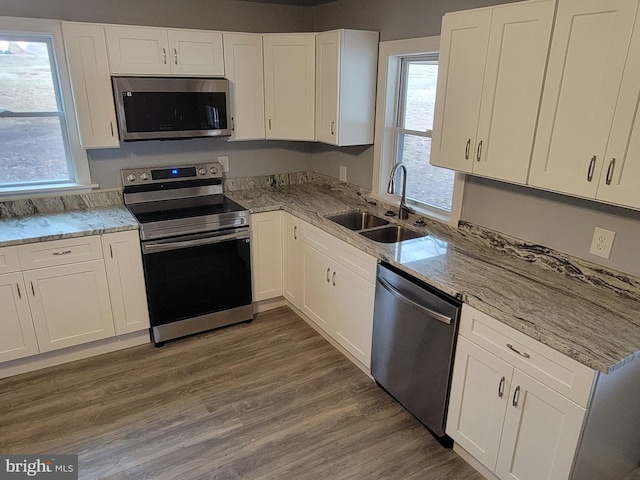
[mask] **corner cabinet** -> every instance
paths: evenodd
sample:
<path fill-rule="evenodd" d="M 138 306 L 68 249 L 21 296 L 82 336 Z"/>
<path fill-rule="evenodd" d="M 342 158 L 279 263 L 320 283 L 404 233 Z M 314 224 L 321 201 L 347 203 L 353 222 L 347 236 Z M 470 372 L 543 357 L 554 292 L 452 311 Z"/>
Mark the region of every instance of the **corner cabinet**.
<path fill-rule="evenodd" d="M 104 26 L 97 24 L 62 22 L 62 29 L 73 95 L 74 106 L 78 120 L 80 141 L 84 149 L 119 147 L 119 142 L 106 43 L 105 39 Z"/>
<path fill-rule="evenodd" d="M 534 138 L 538 111 L 555 9 L 555 1 L 544 0 L 448 14 L 443 18 L 431 161 L 433 165 L 517 183 L 526 183 Z"/>
<path fill-rule="evenodd" d="M 595 376 L 594 371 L 464 304 L 455 359 L 446 431 L 458 444 L 500 479 L 539 480 L 560 480 L 569 478 L 582 430 Z"/>
<path fill-rule="evenodd" d="M 264 70 L 262 34 L 223 33 L 224 59 L 225 76 L 230 81 L 230 100 L 232 112 L 232 131 L 231 140 L 252 140 L 265 138 L 264 87 Z"/>
<path fill-rule="evenodd" d="M 111 74 L 118 75 L 183 75 L 206 76 L 224 76 L 222 33 L 204 30 L 168 29 L 149 27 L 105 25 L 105 29 Z"/>
<path fill-rule="evenodd" d="M 253 301 L 259 301 L 266 300 L 282 296 L 282 244 L 282 225 L 281 210 L 251 214 L 251 254 L 253 289 Z"/>
<path fill-rule="evenodd" d="M 266 138 L 271 139 L 313 141 L 315 137 L 315 34 L 308 33 L 298 34 L 263 34 L 264 64 L 265 110 Z"/>
<path fill-rule="evenodd" d="M 373 144 L 376 91 L 376 80 L 378 49 L 378 32 L 350 30 L 335 30 L 316 34 L 316 101 L 315 135 L 317 141 L 340 146 Z"/>
<path fill-rule="evenodd" d="M 300 222 L 298 218 L 284 211 L 282 212 L 283 266 L 283 295 L 295 308 L 300 308 Z"/>
<path fill-rule="evenodd" d="M 375 258 L 361 251 L 305 222 L 300 222 L 301 237 L 302 243 L 300 251 L 300 279 L 301 283 L 300 310 L 320 328 L 336 341 L 366 368 L 370 368 L 374 297 L 377 262 Z"/>

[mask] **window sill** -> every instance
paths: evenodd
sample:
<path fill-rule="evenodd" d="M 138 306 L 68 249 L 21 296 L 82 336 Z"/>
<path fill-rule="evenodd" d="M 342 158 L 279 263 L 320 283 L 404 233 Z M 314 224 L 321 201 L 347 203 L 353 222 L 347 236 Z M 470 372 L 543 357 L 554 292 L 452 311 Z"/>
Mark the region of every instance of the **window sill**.
<path fill-rule="evenodd" d="M 100 185 L 96 184 L 82 185 L 74 183 L 64 183 L 62 184 L 36 186 L 32 185 L 21 187 L 0 187 L 0 201 L 5 200 L 11 200 L 29 198 L 39 198 L 57 195 L 76 194 L 84 194 L 89 193 Z"/>

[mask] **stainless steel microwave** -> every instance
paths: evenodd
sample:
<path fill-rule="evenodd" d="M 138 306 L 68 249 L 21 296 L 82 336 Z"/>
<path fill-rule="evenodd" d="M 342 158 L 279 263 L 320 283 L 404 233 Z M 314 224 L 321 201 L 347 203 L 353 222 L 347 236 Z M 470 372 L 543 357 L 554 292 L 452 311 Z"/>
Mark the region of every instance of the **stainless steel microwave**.
<path fill-rule="evenodd" d="M 229 94 L 229 81 L 221 78 L 151 77 L 112 77 L 119 130 L 121 141 L 137 141 L 142 140 L 188 138 L 231 135 L 231 122 Z"/>

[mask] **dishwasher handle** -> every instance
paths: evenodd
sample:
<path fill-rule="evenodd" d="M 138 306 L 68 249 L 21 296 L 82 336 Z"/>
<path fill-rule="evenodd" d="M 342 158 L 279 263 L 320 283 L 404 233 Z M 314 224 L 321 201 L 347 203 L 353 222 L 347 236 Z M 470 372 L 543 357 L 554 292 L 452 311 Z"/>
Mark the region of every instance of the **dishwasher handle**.
<path fill-rule="evenodd" d="M 409 304 L 428 315 L 434 319 L 446 324 L 451 324 L 453 318 L 434 311 L 410 299 L 405 296 L 398 290 L 387 281 L 379 276 L 378 281 L 383 288 L 384 288 L 397 298 Z"/>

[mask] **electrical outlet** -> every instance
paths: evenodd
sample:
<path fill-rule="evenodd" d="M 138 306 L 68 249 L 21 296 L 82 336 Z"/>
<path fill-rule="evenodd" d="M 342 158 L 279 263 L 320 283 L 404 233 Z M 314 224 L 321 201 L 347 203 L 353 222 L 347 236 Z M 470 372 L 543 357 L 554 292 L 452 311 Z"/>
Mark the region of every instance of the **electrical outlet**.
<path fill-rule="evenodd" d="M 612 246 L 615 236 L 615 232 L 611 231 L 598 227 L 595 228 L 593 239 L 589 253 L 608 259 L 610 256 Z"/>
<path fill-rule="evenodd" d="M 342 181 L 347 181 L 347 167 L 345 166 L 340 166 L 340 170 L 339 179 Z"/>
<path fill-rule="evenodd" d="M 229 157 L 227 156 L 221 156 L 217 158 L 218 163 L 220 163 L 221 164 L 223 168 L 223 172 L 229 172 Z"/>

